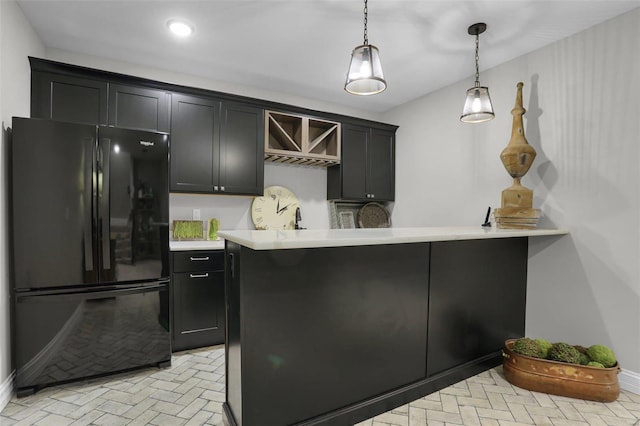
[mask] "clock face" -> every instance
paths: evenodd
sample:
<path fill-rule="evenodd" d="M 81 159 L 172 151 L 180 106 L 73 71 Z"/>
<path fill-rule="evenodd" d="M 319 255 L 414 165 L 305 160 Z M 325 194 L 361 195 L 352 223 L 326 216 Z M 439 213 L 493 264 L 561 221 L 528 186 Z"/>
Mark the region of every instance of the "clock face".
<path fill-rule="evenodd" d="M 299 202 L 295 195 L 288 189 L 280 186 L 271 186 L 265 188 L 263 196 L 254 198 L 251 209 L 252 219 L 256 229 L 261 230 L 273 229 L 280 230 L 294 229 L 295 223 L 296 210 L 299 206 Z"/>

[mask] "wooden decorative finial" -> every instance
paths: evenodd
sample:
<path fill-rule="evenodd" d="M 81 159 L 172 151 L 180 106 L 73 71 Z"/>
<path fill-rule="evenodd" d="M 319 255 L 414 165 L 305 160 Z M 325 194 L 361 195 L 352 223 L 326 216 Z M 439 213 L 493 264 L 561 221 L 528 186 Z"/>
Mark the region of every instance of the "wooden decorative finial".
<path fill-rule="evenodd" d="M 500 155 L 501 160 L 505 168 L 513 179 L 513 184 L 508 188 L 502 191 L 502 207 L 495 210 L 494 215 L 498 228 L 536 228 L 539 217 L 539 211 L 532 208 L 533 196 L 533 191 L 521 185 L 521 179 L 529 170 L 536 156 L 536 150 L 529 145 L 526 139 L 524 130 L 523 117 L 526 111 L 523 106 L 522 93 L 523 83 L 518 81 L 515 105 L 511 112 L 513 117 L 511 138 L 507 146 Z"/>

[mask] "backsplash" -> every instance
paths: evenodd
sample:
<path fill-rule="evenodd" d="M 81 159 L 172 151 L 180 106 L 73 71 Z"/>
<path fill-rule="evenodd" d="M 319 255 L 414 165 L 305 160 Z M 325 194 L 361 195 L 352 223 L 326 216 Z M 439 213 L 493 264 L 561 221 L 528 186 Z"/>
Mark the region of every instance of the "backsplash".
<path fill-rule="evenodd" d="M 312 229 L 328 229 L 330 225 L 329 203 L 326 198 L 326 169 L 314 167 L 265 163 L 265 186 L 278 185 L 286 187 L 294 193 L 300 202 L 302 219 L 300 223 L 302 227 Z M 170 206 L 170 221 L 189 219 L 193 219 L 193 209 L 200 209 L 200 220 L 207 221 L 211 218 L 218 218 L 221 230 L 236 230 L 255 229 L 251 220 L 250 208 L 254 197 L 249 196 L 213 195 L 171 193 L 169 198 Z"/>

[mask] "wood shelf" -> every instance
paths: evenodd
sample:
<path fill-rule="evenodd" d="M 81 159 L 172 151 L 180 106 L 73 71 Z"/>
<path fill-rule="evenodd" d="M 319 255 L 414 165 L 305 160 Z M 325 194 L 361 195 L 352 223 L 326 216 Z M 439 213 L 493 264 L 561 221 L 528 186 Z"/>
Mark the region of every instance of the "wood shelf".
<path fill-rule="evenodd" d="M 267 128 L 268 132 L 266 134 L 268 139 L 266 148 L 296 152 L 302 152 L 302 122 L 295 117 L 274 113 L 267 113 Z"/>
<path fill-rule="evenodd" d="M 325 167 L 340 163 L 341 123 L 304 116 L 270 111 L 265 111 L 265 160 L 281 163 Z"/>

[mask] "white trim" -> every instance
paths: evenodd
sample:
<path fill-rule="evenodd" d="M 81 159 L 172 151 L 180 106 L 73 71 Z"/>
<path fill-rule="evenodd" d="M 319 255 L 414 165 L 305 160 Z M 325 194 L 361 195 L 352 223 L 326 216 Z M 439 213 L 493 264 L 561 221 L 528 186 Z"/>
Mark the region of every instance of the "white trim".
<path fill-rule="evenodd" d="M 640 374 L 627 370 L 623 369 L 619 375 L 619 382 L 621 389 L 640 395 Z"/>
<path fill-rule="evenodd" d="M 0 412 L 3 410 L 11 399 L 13 394 L 13 385 L 15 374 L 15 369 L 0 386 Z"/>

